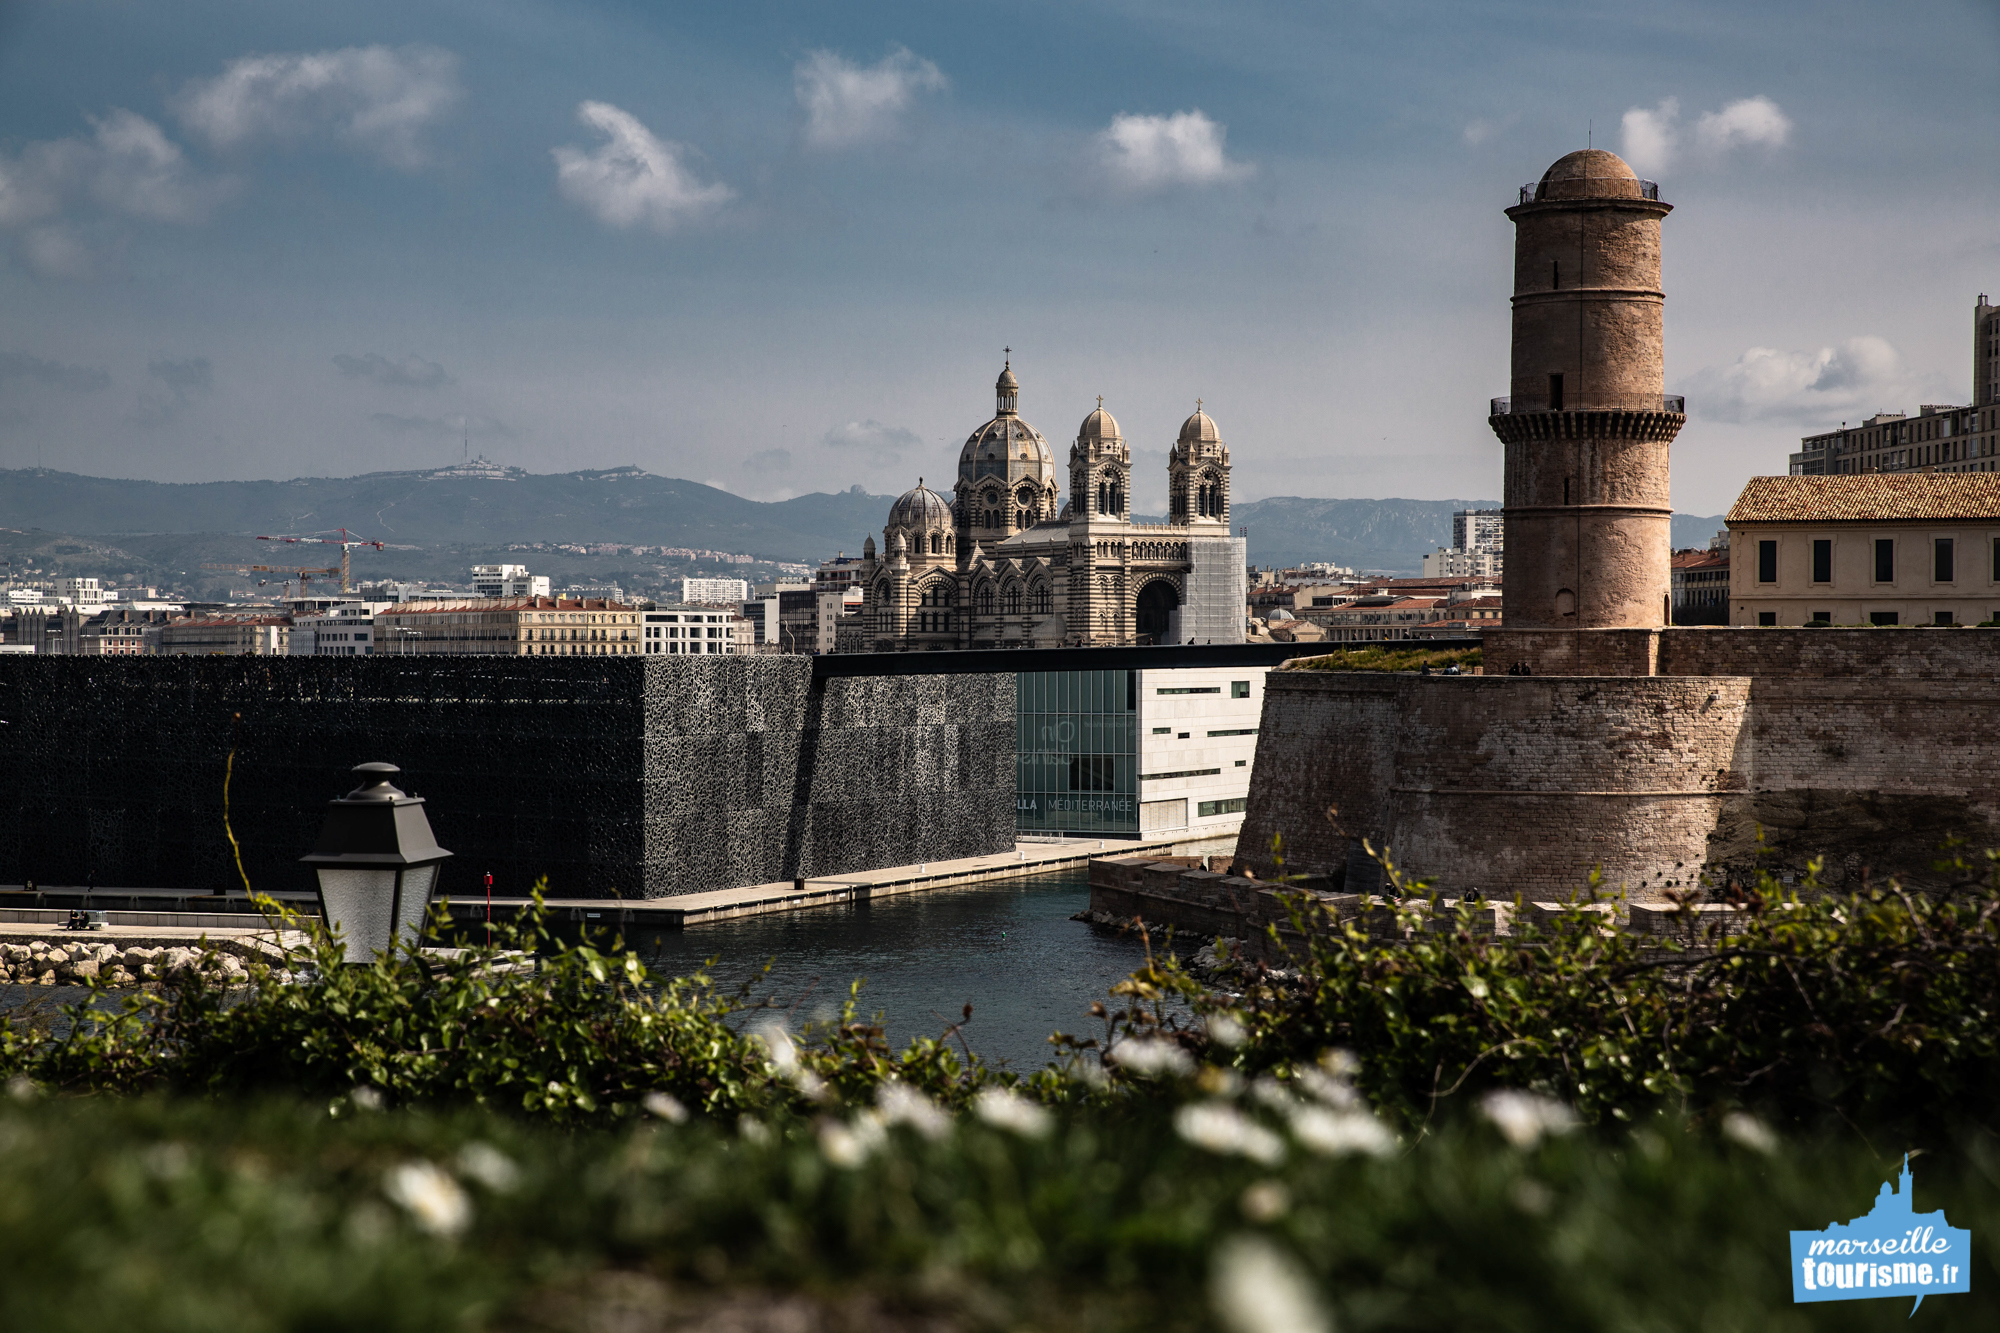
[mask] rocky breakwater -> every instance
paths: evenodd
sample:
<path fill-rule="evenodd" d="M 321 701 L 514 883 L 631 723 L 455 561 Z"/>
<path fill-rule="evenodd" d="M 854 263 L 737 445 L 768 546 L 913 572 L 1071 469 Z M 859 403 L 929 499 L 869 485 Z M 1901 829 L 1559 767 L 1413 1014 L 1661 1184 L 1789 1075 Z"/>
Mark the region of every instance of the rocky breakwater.
<path fill-rule="evenodd" d="M 246 982 L 248 975 L 244 957 L 229 946 L 243 942 L 211 943 L 208 948 L 84 939 L 62 940 L 33 939 L 0 943 L 0 984 L 52 986 L 89 984 L 93 980 L 115 987 L 134 986 L 165 979 L 175 974 L 200 972 L 211 982 L 227 985 Z"/>

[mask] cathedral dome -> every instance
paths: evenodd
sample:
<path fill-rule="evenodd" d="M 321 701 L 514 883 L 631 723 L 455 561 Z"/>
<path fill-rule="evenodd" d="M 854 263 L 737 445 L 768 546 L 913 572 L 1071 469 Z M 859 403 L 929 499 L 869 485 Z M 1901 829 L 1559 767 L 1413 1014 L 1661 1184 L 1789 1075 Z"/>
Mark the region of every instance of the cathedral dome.
<path fill-rule="evenodd" d="M 1102 408 L 1102 399 L 1100 398 L 1098 407 L 1085 418 L 1078 432 L 1078 438 L 1085 440 L 1099 440 L 1122 439 L 1120 428 L 1114 417 Z"/>
<path fill-rule="evenodd" d="M 903 494 L 893 505 L 885 526 L 890 529 L 904 529 L 923 531 L 942 528 L 947 529 L 952 526 L 952 513 L 950 505 L 942 496 L 923 485 L 920 478 L 919 485 Z"/>
<path fill-rule="evenodd" d="M 1645 198 L 1642 184 L 1631 167 L 1619 156 L 1606 150 L 1587 149 L 1564 155 L 1546 171 L 1535 189 L 1534 201 L 1591 198 Z"/>
<path fill-rule="evenodd" d="M 1016 480 L 1026 475 L 1038 479 L 1053 475 L 1055 458 L 1043 435 L 1018 415 L 1019 384 L 1008 361 L 996 383 L 996 416 L 970 434 L 961 451 L 958 473 L 961 484 L 986 475 Z"/>
<path fill-rule="evenodd" d="M 1181 444 L 1199 443 L 1212 444 L 1220 443 L 1219 432 L 1213 420 L 1202 410 L 1198 401 L 1197 411 L 1185 420 L 1180 430 L 1177 442 Z"/>

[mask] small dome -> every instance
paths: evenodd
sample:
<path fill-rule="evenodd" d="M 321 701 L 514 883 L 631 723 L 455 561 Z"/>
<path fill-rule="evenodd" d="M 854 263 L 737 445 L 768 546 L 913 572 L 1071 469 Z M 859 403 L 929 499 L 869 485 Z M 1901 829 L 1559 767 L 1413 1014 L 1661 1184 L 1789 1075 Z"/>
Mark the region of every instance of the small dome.
<path fill-rule="evenodd" d="M 1639 179 L 1629 165 L 1617 155 L 1605 150 L 1586 149 L 1571 153 L 1561 158 L 1546 171 L 1535 191 L 1535 201 L 1589 198 L 1643 198 L 1644 194 Z"/>
<path fill-rule="evenodd" d="M 950 528 L 952 524 L 952 513 L 949 503 L 940 495 L 924 486 L 920 480 L 919 485 L 903 494 L 893 505 L 885 526 L 892 529 L 903 528 L 921 530 L 936 528 Z"/>
<path fill-rule="evenodd" d="M 1011 371 L 1011 360 L 1003 364 L 1003 370 L 996 383 L 996 393 L 1002 394 L 1017 393 L 1020 386 L 1018 381 Z"/>
<path fill-rule="evenodd" d="M 1078 432 L 1079 439 L 1094 440 L 1122 439 L 1120 428 L 1114 417 L 1102 408 L 1100 399 L 1099 406 L 1085 418 Z"/>
<path fill-rule="evenodd" d="M 1182 444 L 1199 443 L 1220 444 L 1219 432 L 1213 420 L 1198 406 L 1197 411 L 1184 421 L 1180 430 L 1177 442 Z"/>

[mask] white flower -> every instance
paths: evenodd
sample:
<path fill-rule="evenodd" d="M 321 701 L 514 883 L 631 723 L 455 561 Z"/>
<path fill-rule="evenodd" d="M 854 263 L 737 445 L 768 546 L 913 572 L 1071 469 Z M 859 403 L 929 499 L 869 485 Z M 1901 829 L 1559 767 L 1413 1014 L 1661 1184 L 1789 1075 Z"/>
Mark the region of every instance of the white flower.
<path fill-rule="evenodd" d="M 1258 1223 L 1269 1223 L 1281 1217 L 1290 1209 L 1290 1193 L 1280 1181 L 1265 1180 L 1254 1183 L 1245 1189 L 1239 1201 L 1242 1212 L 1248 1220 Z"/>
<path fill-rule="evenodd" d="M 1354 1153 L 1382 1156 L 1392 1151 L 1396 1145 L 1395 1137 L 1375 1116 L 1359 1110 L 1335 1111 L 1312 1105 L 1300 1105 L 1291 1112 L 1290 1127 L 1294 1137 L 1305 1147 L 1324 1156 L 1337 1156 Z"/>
<path fill-rule="evenodd" d="M 1175 1112 L 1174 1121 L 1176 1131 L 1185 1141 L 1216 1154 L 1244 1156 L 1268 1165 L 1280 1162 L 1285 1154 L 1284 1142 L 1278 1135 L 1251 1120 L 1235 1107 L 1225 1103 L 1211 1102 L 1184 1105 Z"/>
<path fill-rule="evenodd" d="M 677 1099 L 665 1092 L 656 1090 L 646 1093 L 641 1103 L 644 1110 L 650 1114 L 674 1124 L 684 1123 L 688 1118 L 688 1113 L 684 1105 Z"/>
<path fill-rule="evenodd" d="M 1345 1076 L 1329 1073 L 1320 1068 L 1305 1066 L 1295 1070 L 1294 1082 L 1309 1095 L 1335 1110 L 1352 1110 L 1362 1105 L 1361 1098 Z"/>
<path fill-rule="evenodd" d="M 884 1125 L 879 1113 L 870 1110 L 861 1112 L 850 1122 L 845 1123 L 830 1118 L 821 1120 L 817 1127 L 822 1152 L 829 1162 L 838 1167 L 852 1170 L 863 1164 L 869 1155 L 885 1141 L 886 1135 Z"/>
<path fill-rule="evenodd" d="M 796 1044 L 790 1033 L 773 1021 L 762 1026 L 753 1034 L 766 1045 L 771 1065 L 780 1078 L 791 1083 L 804 1095 L 816 1101 L 824 1099 L 828 1090 L 823 1080 L 800 1061 Z"/>
<path fill-rule="evenodd" d="M 1211 1305 L 1219 1321 L 1231 1333 L 1331 1333 L 1332 1324 L 1309 1277 L 1293 1257 L 1268 1240 L 1256 1235 L 1239 1235 L 1224 1241 L 1215 1254 L 1211 1283 Z"/>
<path fill-rule="evenodd" d="M 1775 1153 L 1779 1145 L 1776 1135 L 1762 1122 L 1746 1112 L 1732 1111 L 1725 1116 L 1722 1123 L 1722 1130 L 1725 1136 L 1741 1145 L 1765 1154 Z"/>
<path fill-rule="evenodd" d="M 496 1193 L 509 1193 L 519 1182 L 520 1168 L 507 1156 L 489 1144 L 475 1141 L 464 1146 L 458 1154 L 456 1164 L 461 1175 L 478 1182 Z"/>
<path fill-rule="evenodd" d="M 1217 1013 L 1209 1016 L 1206 1021 L 1206 1028 L 1210 1040 L 1222 1046 L 1233 1048 L 1241 1046 L 1247 1035 L 1244 1025 L 1233 1014 Z"/>
<path fill-rule="evenodd" d="M 1027 1138 L 1039 1139 L 1047 1136 L 1052 1127 L 1052 1117 L 1046 1109 L 1011 1089 L 999 1087 L 988 1087 L 977 1094 L 973 1103 L 974 1112 L 985 1123 Z"/>
<path fill-rule="evenodd" d="M 373 1112 L 383 1110 L 385 1103 L 385 1098 L 379 1090 L 371 1086 L 361 1086 L 352 1090 L 349 1096 L 350 1103 L 358 1109 Z"/>
<path fill-rule="evenodd" d="M 1500 1089 L 1488 1093 L 1481 1100 L 1481 1109 L 1515 1148 L 1530 1148 L 1546 1134 L 1565 1134 L 1576 1127 L 1578 1120 L 1569 1107 L 1550 1098 L 1513 1089 Z"/>
<path fill-rule="evenodd" d="M 878 1088 L 876 1101 L 884 1122 L 891 1125 L 905 1124 L 926 1138 L 935 1141 L 948 1136 L 952 1127 L 951 1117 L 922 1093 L 900 1082 L 888 1082 Z"/>
<path fill-rule="evenodd" d="M 1193 1061 L 1177 1044 L 1160 1038 L 1136 1038 L 1122 1042 L 1107 1053 L 1107 1058 L 1121 1068 L 1133 1073 L 1146 1076 L 1171 1075 L 1184 1077 L 1193 1071 Z"/>
<path fill-rule="evenodd" d="M 389 1198 L 407 1211 L 420 1229 L 443 1238 L 455 1237 L 465 1229 L 471 1218 L 471 1202 L 465 1192 L 449 1174 L 429 1162 L 418 1161 L 399 1165 L 389 1172 L 385 1190 Z"/>

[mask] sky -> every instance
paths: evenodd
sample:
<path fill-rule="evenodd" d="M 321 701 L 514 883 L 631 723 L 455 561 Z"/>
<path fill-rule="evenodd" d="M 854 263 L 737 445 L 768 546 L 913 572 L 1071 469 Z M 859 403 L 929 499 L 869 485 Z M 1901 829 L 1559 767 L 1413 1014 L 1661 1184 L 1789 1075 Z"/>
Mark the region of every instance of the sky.
<path fill-rule="evenodd" d="M 1005 347 L 1022 384 L 1021 410 L 1062 456 L 1100 393 L 1135 451 L 1135 506 L 1163 508 L 1165 452 L 1199 397 L 1232 447 L 1236 496 L 1499 497 L 1502 473 L 1485 401 L 1506 391 L 1514 191 L 1585 142 L 1623 152 L 1666 198 L 1667 390 L 1688 395 L 1690 420 L 1672 450 L 1677 508 L 1720 513 L 1750 474 L 1782 472 L 1799 436 L 1873 413 L 1969 398 L 1974 298 L 2000 289 L 2000 6 L 1988 0 L 1608 4 L 1324 3 L 643 4 L 64 0 L 0 4 L 0 464 L 172 481 L 338 475 L 443 464 L 468 451 L 541 473 L 632 465 L 766 500 L 857 485 L 882 494 L 952 479 L 958 444 L 988 417 Z"/>

